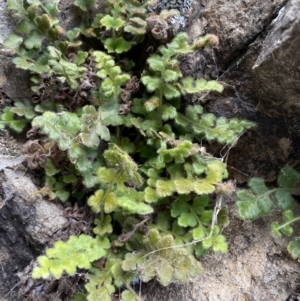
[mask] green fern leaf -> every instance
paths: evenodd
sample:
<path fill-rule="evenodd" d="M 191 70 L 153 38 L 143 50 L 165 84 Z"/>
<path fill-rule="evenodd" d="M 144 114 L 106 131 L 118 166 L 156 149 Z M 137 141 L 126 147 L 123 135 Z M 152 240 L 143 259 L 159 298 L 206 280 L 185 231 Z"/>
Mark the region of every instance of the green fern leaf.
<path fill-rule="evenodd" d="M 80 9 L 84 11 L 88 11 L 91 7 L 95 5 L 96 1 L 97 0 L 75 0 L 74 2 L 74 6 L 75 5 L 80 8 Z"/>
<path fill-rule="evenodd" d="M 197 220 L 194 214 L 192 213 L 182 213 L 179 218 L 178 221 L 179 226 L 186 227 L 190 226 L 191 227 L 195 227 L 197 224 Z"/>
<path fill-rule="evenodd" d="M 248 194 L 248 192 L 244 190 L 242 190 L 237 192 L 237 196 L 239 200 L 237 203 L 238 208 L 240 217 L 244 219 L 253 219 L 258 217 L 261 213 L 261 211 L 256 201 L 256 198 Z"/>
<path fill-rule="evenodd" d="M 115 181 L 117 176 L 117 172 L 113 169 L 109 169 L 104 167 L 98 168 L 97 175 L 100 181 L 101 182 L 109 184 L 113 184 Z"/>
<path fill-rule="evenodd" d="M 147 63 L 148 63 L 150 68 L 154 71 L 163 72 L 165 69 L 165 63 L 162 59 L 161 56 L 157 55 L 152 55 L 151 57 L 147 59 Z"/>
<path fill-rule="evenodd" d="M 193 180 L 185 179 L 177 179 L 179 180 L 175 180 L 174 182 L 176 189 L 177 193 L 182 194 L 189 194 L 194 188 L 194 184 Z"/>
<path fill-rule="evenodd" d="M 165 197 L 170 196 L 176 191 L 176 187 L 174 181 L 166 181 L 158 180 L 156 183 L 156 190 L 159 197 Z"/>
<path fill-rule="evenodd" d="M 279 206 L 280 210 L 284 211 L 285 210 L 292 209 L 294 205 L 295 200 L 294 199 L 291 195 L 290 191 L 286 191 L 278 190 L 274 192 L 274 197 L 277 202 L 278 206 Z"/>
<path fill-rule="evenodd" d="M 113 126 L 117 126 L 122 124 L 123 123 L 123 119 L 122 118 L 118 113 L 120 106 L 117 102 L 110 102 L 108 101 L 103 104 L 99 110 L 99 112 L 101 115 L 101 120 L 103 125 L 108 126 L 112 125 Z M 118 89 L 112 85 L 110 85 L 109 91 L 106 93 L 104 90 L 104 96 L 108 98 L 118 94 Z"/>
<path fill-rule="evenodd" d="M 289 166 L 286 166 L 281 170 L 277 180 L 279 187 L 288 188 L 294 188 L 295 184 L 300 180 L 300 174 L 294 170 L 294 169 Z"/>
<path fill-rule="evenodd" d="M 128 271 L 135 270 L 137 266 L 138 265 L 143 263 L 144 261 L 143 254 L 141 253 L 127 253 L 122 263 L 122 268 L 124 271 Z"/>
<path fill-rule="evenodd" d="M 21 15 L 25 14 L 24 6 L 23 5 L 23 1 L 15 0 L 8 0 L 7 3 L 7 8 L 10 10 L 14 10 L 18 11 Z"/>
<path fill-rule="evenodd" d="M 88 147 L 93 148 L 97 147 L 98 146 L 100 141 L 98 136 L 95 132 L 91 132 L 89 133 L 80 133 L 79 136 L 81 140 L 82 144 L 83 144 Z"/>
<path fill-rule="evenodd" d="M 164 85 L 163 89 L 163 93 L 165 97 L 165 98 L 169 100 L 175 98 L 180 97 L 181 94 L 180 93 L 174 86 L 168 83 Z"/>
<path fill-rule="evenodd" d="M 169 230 L 171 226 L 171 217 L 169 212 L 165 211 L 161 212 L 159 212 L 157 216 L 157 225 L 159 229 L 165 230 Z M 174 231 L 173 232 L 175 235 Z"/>
<path fill-rule="evenodd" d="M 68 175 L 64 175 L 63 178 L 63 182 L 67 184 L 74 183 L 75 183 L 79 180 L 78 179 L 74 174 L 70 174 Z"/>
<path fill-rule="evenodd" d="M 125 291 L 123 291 L 121 297 L 121 301 L 136 301 L 137 299 L 137 295 L 132 292 L 131 292 L 127 290 Z"/>
<path fill-rule="evenodd" d="M 47 258 L 49 257 L 43 256 L 41 256 L 37 258 L 38 263 L 43 267 L 39 268 L 35 268 L 33 271 L 32 276 L 34 279 L 40 278 L 44 278 L 44 279 L 48 277 L 49 275 L 49 270 L 51 266 L 51 261 Z"/>
<path fill-rule="evenodd" d="M 203 213 L 204 208 L 208 206 L 210 199 L 209 194 L 208 194 L 198 197 L 194 198 L 193 201 L 191 208 L 192 208 L 195 213 L 199 215 Z"/>
<path fill-rule="evenodd" d="M 106 214 L 108 214 L 116 210 L 117 206 L 117 203 L 115 195 L 113 192 L 108 192 L 110 193 L 107 193 L 104 199 L 104 210 Z"/>
<path fill-rule="evenodd" d="M 193 229 L 192 233 L 193 235 L 193 239 L 195 240 L 199 240 L 205 237 L 206 235 L 205 229 L 202 224 L 198 224 L 200 225 L 198 227 Z"/>
<path fill-rule="evenodd" d="M 190 94 L 204 92 L 216 91 L 220 93 L 223 91 L 223 86 L 219 83 L 216 81 L 207 81 L 203 79 L 195 80 L 191 77 L 187 77 L 182 80 L 182 84 L 180 87 L 183 94 L 189 93 Z"/>
<path fill-rule="evenodd" d="M 60 173 L 60 169 L 56 168 L 54 164 L 53 159 L 52 159 L 48 157 L 46 161 L 45 170 L 47 176 L 52 176 L 58 173 L 59 171 Z"/>
<path fill-rule="evenodd" d="M 124 29 L 125 32 L 128 32 L 134 35 L 144 35 L 146 32 L 146 27 L 139 27 L 133 26 L 129 24 L 125 26 Z M 126 69 L 129 70 L 136 64 L 131 64 L 131 65 L 130 69 Z"/>
<path fill-rule="evenodd" d="M 215 190 L 215 186 L 210 183 L 209 181 L 203 180 L 198 180 L 193 183 L 193 191 L 198 195 L 210 194 L 214 192 Z"/>
<path fill-rule="evenodd" d="M 11 108 L 9 107 L 5 107 L 7 108 L 4 108 L 3 112 L 1 115 L 1 120 L 2 120 L 4 124 L 8 124 L 10 128 L 16 131 L 17 132 L 22 132 L 24 128 L 27 124 L 27 121 L 21 120 L 14 120 L 14 115 L 11 111 Z"/>
<path fill-rule="evenodd" d="M 32 2 L 26 1 L 30 4 L 26 10 L 26 14 L 31 23 L 34 23 L 34 21 L 38 13 L 37 13 L 40 6 L 40 1 L 30 1 Z"/>
<path fill-rule="evenodd" d="M 251 178 L 248 183 L 249 186 L 251 190 L 255 195 L 259 195 L 264 193 L 268 191 L 268 189 L 265 184 L 263 179 L 259 178 Z"/>
<path fill-rule="evenodd" d="M 53 1 L 45 3 L 43 7 L 46 12 L 51 16 L 53 16 L 60 11 L 58 9 L 58 5 L 60 1 L 61 0 L 53 0 Z M 31 0 L 31 4 L 33 4 L 33 1 Z M 36 2 L 38 2 L 37 0 Z"/>
<path fill-rule="evenodd" d="M 181 214 L 189 211 L 189 208 L 186 202 L 190 199 L 186 197 L 188 196 L 181 196 L 185 198 L 183 200 L 182 198 L 172 204 L 172 206 L 171 213 L 172 217 L 176 217 L 181 215 Z"/>
<path fill-rule="evenodd" d="M 24 69 L 26 70 L 32 68 L 30 67 L 34 66 L 34 64 L 29 58 L 25 57 L 16 57 L 11 61 L 13 61 L 17 68 Z"/>
<path fill-rule="evenodd" d="M 259 196 L 257 201 L 257 205 L 262 213 L 266 215 L 270 214 L 274 206 L 273 203 L 270 198 L 269 195 L 261 195 L 263 196 Z"/>
<path fill-rule="evenodd" d="M 156 90 L 160 87 L 162 83 L 161 84 L 161 79 L 156 77 L 148 76 L 142 76 L 141 80 L 146 87 L 149 92 L 152 92 Z"/>
<path fill-rule="evenodd" d="M 100 189 L 101 190 L 97 190 L 94 195 L 90 196 L 88 200 L 88 204 L 92 209 L 95 213 L 99 213 L 101 209 L 101 203 L 103 199 L 104 193 L 104 191 Z"/>
<path fill-rule="evenodd" d="M 45 37 L 42 33 L 37 30 L 32 30 L 29 34 L 24 41 L 24 44 L 27 49 L 33 49 L 33 48 L 37 49 L 41 48 L 42 43 L 45 38 Z"/>
<path fill-rule="evenodd" d="M 106 215 L 103 221 L 99 219 L 95 219 L 94 222 L 94 223 L 96 226 L 95 228 L 94 226 L 93 232 L 97 235 L 103 236 L 104 235 L 108 233 L 112 233 L 113 232 L 113 228 L 111 222 L 112 220 L 110 215 Z"/>
<path fill-rule="evenodd" d="M 78 65 L 82 65 L 85 61 L 88 56 L 88 52 L 82 51 L 78 51 L 76 54 L 75 58 L 74 59 L 74 63 Z"/>
<path fill-rule="evenodd" d="M 100 21 L 102 25 L 106 27 L 106 29 L 110 29 L 113 28 L 117 30 L 118 30 L 123 26 L 125 22 L 120 18 L 116 18 L 112 17 L 109 15 L 105 15 Z"/>
<path fill-rule="evenodd" d="M 39 16 L 36 18 L 36 22 L 40 31 L 45 32 L 50 29 L 51 25 L 51 21 L 50 17 L 46 14 L 42 14 L 44 15 Z"/>
<path fill-rule="evenodd" d="M 23 101 L 25 102 L 15 102 L 14 107 L 11 108 L 11 112 L 12 112 L 22 117 L 23 116 L 27 118 L 28 119 L 33 119 L 36 115 L 36 114 L 30 101 L 28 100 Z"/>
<path fill-rule="evenodd" d="M 223 92 L 224 88 L 221 84 L 216 81 L 212 80 L 207 82 L 208 83 L 204 83 L 202 79 L 196 81 L 196 85 L 204 92 L 206 92 L 215 91 L 221 93 Z"/>
<path fill-rule="evenodd" d="M 148 203 L 156 203 L 158 201 L 159 197 L 156 191 L 157 190 L 152 189 L 151 187 L 147 187 L 145 190 L 145 201 Z"/>
<path fill-rule="evenodd" d="M 164 105 L 162 108 L 162 119 L 165 121 L 170 119 L 174 119 L 177 115 L 177 111 L 176 108 L 170 105 Z"/>
<path fill-rule="evenodd" d="M 228 246 L 226 242 L 226 237 L 223 235 L 219 235 L 214 239 L 213 246 L 213 250 L 215 253 L 220 252 L 224 253 L 228 253 Z"/>
<path fill-rule="evenodd" d="M 288 245 L 287 250 L 288 248 L 288 251 L 294 260 L 295 259 L 299 259 L 300 257 L 300 237 L 295 237 Z"/>
<path fill-rule="evenodd" d="M 76 266 L 83 268 L 90 268 L 90 263 L 104 256 L 106 253 L 105 249 L 110 247 L 108 239 L 98 243 L 96 238 L 95 239 L 90 236 L 83 234 L 78 237 L 72 235 L 67 242 L 61 242 L 63 241 L 56 242 L 53 248 L 47 251 L 47 256 L 42 256 L 37 259 L 41 267 L 35 267 L 33 271 L 33 277 L 40 277 L 47 278 L 51 274 L 58 279 L 60 278 L 64 270 L 72 271 L 72 272 L 76 271 Z"/>
<path fill-rule="evenodd" d="M 157 276 L 160 283 L 165 286 L 169 285 L 172 281 L 174 276 L 174 269 L 170 263 L 169 262 L 169 261 L 163 258 L 160 258 L 159 261 L 157 269 Z"/>
<path fill-rule="evenodd" d="M 6 39 L 4 45 L 5 47 L 15 51 L 17 51 L 19 50 L 19 46 L 22 44 L 23 40 L 23 38 L 19 36 L 14 34 L 10 34 Z"/>
<path fill-rule="evenodd" d="M 286 210 L 284 211 L 283 212 L 283 217 L 285 222 L 287 223 L 293 221 L 295 217 L 294 216 L 292 210 Z"/>
<path fill-rule="evenodd" d="M 283 228 L 282 226 L 280 230 L 282 231 L 283 235 L 284 234 L 287 236 L 291 236 L 293 233 L 293 229 L 292 227 L 288 225 L 284 225 Z"/>
<path fill-rule="evenodd" d="M 54 265 L 53 263 L 49 270 L 50 272 L 54 277 L 54 278 L 59 279 L 61 278 L 63 271 L 63 270 L 59 265 L 54 263 Z"/>
<path fill-rule="evenodd" d="M 131 213 L 137 213 L 142 215 L 149 214 L 153 212 L 153 208 L 150 206 L 144 203 L 138 203 L 133 200 L 132 200 L 126 196 L 122 196 L 122 197 L 117 198 L 117 203 L 119 206 L 120 207 L 130 212 Z"/>
<path fill-rule="evenodd" d="M 183 76 L 182 75 L 181 72 L 176 70 L 176 71 L 168 69 L 163 73 L 164 79 L 167 82 L 177 81 L 179 77 Z"/>
<path fill-rule="evenodd" d="M 282 236 L 279 229 L 280 227 L 279 223 L 277 222 L 273 222 L 271 226 L 273 234 L 277 237 L 281 237 Z"/>
<path fill-rule="evenodd" d="M 208 168 L 206 180 L 212 183 L 217 183 L 221 182 L 226 174 L 226 167 L 224 163 L 219 160 L 212 160 L 207 163 L 207 170 Z"/>
<path fill-rule="evenodd" d="M 186 118 L 187 118 L 193 121 L 198 121 L 199 119 L 199 115 L 203 114 L 203 107 L 199 105 L 189 105 L 186 107 L 185 114 Z"/>
<path fill-rule="evenodd" d="M 57 189 L 55 193 L 57 198 L 63 202 L 66 202 L 68 200 L 70 196 L 70 192 L 67 191 L 63 189 Z"/>
<path fill-rule="evenodd" d="M 139 173 L 138 172 L 138 166 L 126 152 L 122 151 L 119 147 L 114 144 L 113 143 L 108 151 L 107 149 L 104 153 L 104 157 L 106 161 L 109 166 L 116 167 L 121 170 L 122 174 L 126 176 L 127 180 L 131 182 L 138 187 L 139 187 L 143 184 L 143 180 Z"/>
<path fill-rule="evenodd" d="M 159 98 L 155 96 L 154 96 L 146 102 L 145 103 L 144 105 L 147 112 L 151 112 L 156 109 L 159 105 Z"/>
<path fill-rule="evenodd" d="M 104 41 L 104 47 L 107 49 L 108 53 L 116 52 L 117 53 L 121 53 L 126 52 L 131 48 L 131 44 L 121 37 L 117 38 L 109 38 Z"/>
<path fill-rule="evenodd" d="M 220 227 L 224 226 L 222 227 L 226 227 L 228 226 L 230 222 L 229 219 L 228 210 L 224 208 L 222 209 L 221 209 L 218 215 L 218 224 Z"/>

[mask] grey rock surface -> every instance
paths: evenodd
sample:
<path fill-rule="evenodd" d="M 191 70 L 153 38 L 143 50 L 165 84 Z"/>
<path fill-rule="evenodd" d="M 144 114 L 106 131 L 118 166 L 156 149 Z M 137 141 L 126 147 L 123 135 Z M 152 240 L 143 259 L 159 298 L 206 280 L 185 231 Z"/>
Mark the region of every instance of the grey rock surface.
<path fill-rule="evenodd" d="M 216 34 L 220 38 L 220 43 L 217 47 L 205 49 L 183 59 L 182 67 L 187 74 L 198 78 L 203 77 L 207 79 L 217 78 L 224 86 L 223 94 L 212 93 L 194 96 L 187 99 L 189 102 L 205 104 L 205 110 L 213 113 L 218 116 L 224 116 L 230 118 L 247 119 L 256 122 L 256 127 L 240 137 L 235 147 L 230 150 L 227 163 L 231 176 L 241 183 L 248 181 L 249 177 L 257 176 L 269 181 L 274 181 L 280 169 L 286 165 L 297 166 L 299 162 L 300 139 L 298 121 L 299 109 L 286 110 L 283 101 L 276 106 L 270 105 L 267 94 L 282 96 L 283 90 L 279 94 L 280 85 L 274 87 L 275 83 L 274 78 L 281 78 L 281 70 L 277 62 L 274 67 L 268 67 L 271 74 L 261 72 L 253 68 L 257 63 L 258 56 L 263 56 L 268 48 L 264 39 L 275 30 L 288 32 L 297 26 L 297 19 L 290 19 L 290 23 L 282 24 L 281 20 L 287 12 L 282 12 L 282 8 L 291 5 L 295 16 L 299 11 L 293 1 L 278 0 L 255 1 L 200 1 L 191 16 L 190 27 L 188 31 L 191 38 L 208 33 Z M 287 82 L 292 81 L 286 94 L 295 97 L 298 84 L 294 81 L 297 75 L 289 74 L 288 66 L 287 69 L 282 68 L 282 76 L 286 78 Z M 223 156 L 227 153 L 219 145 L 212 145 L 210 150 Z M 290 62 L 294 65 L 291 71 L 295 70 L 299 64 L 298 60 L 291 57 Z M 268 63 L 273 64 L 269 58 Z"/>
<path fill-rule="evenodd" d="M 56 231 L 62 228 L 66 225 L 67 221 L 62 215 L 62 210 L 55 204 L 42 199 L 39 195 L 38 188 L 34 185 L 29 177 L 24 175 L 24 171 L 5 169 L 4 172 L 6 179 L 2 184 L 3 189 L 5 196 L 14 195 L 13 199 L 10 201 L 15 203 L 15 206 L 19 207 L 19 212 L 28 215 L 21 218 L 26 221 L 26 225 L 24 225 L 24 229 L 29 236 L 31 240 L 38 244 L 45 245 Z"/>
<path fill-rule="evenodd" d="M 54 204 L 37 197 L 38 193 L 37 189 L 29 177 L 24 175 L 25 170 L 15 170 L 6 169 L 1 174 L 1 179 L 0 190 L 1 194 L 0 203 L 0 260 L 2 268 L 0 271 L 0 298 L 4 297 L 19 281 L 15 274 L 24 268 L 42 252 L 47 243 L 57 231 L 66 225 L 67 219 L 62 216 L 62 210 Z M 20 300 L 13 291 L 9 296 L 11 300 Z"/>
<path fill-rule="evenodd" d="M 1 0 L 0 3 L 0 44 L 4 44 L 3 43 L 12 30 L 13 28 L 13 21 L 8 12 L 6 8 L 7 4 L 7 2 L 3 0 Z"/>
<path fill-rule="evenodd" d="M 8 300 L 16 301 L 21 300 L 17 293 L 19 279 L 15 274 L 24 268 L 42 252 L 48 242 L 58 230 L 63 228 L 66 224 L 67 220 L 63 215 L 62 209 L 53 203 L 44 200 L 39 196 L 38 189 L 27 174 L 27 170 L 22 166 L 22 146 L 8 135 L 1 132 L 0 138 L 0 163 L 1 167 L 0 176 L 0 300 L 6 296 Z"/>
<path fill-rule="evenodd" d="M 278 107 L 293 112 L 295 107 L 299 108 L 300 102 L 300 57 L 299 53 L 300 45 L 300 0 L 290 0 L 287 4 L 284 10 L 275 23 L 273 28 L 264 41 L 262 50 L 257 59 L 253 67 L 253 71 L 259 104 L 261 110 L 267 107 Z"/>

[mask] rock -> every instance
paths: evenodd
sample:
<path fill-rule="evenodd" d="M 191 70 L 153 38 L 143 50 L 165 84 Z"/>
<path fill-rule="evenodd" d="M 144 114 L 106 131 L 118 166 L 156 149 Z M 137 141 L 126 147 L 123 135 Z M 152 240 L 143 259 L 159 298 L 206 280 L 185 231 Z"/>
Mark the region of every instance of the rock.
<path fill-rule="evenodd" d="M 65 226 L 67 222 L 66 218 L 62 216 L 62 209 L 56 205 L 38 197 L 38 190 L 26 174 L 26 170 L 20 164 L 14 169 L 4 168 L 0 175 L 0 261 L 1 265 L 0 274 L 0 298 L 7 296 L 7 300 L 22 300 L 17 296 L 16 289 L 20 284 L 16 273 L 24 268 L 42 252 L 47 243 L 57 231 Z M 6 151 L 0 148 L 0 153 Z"/>
<path fill-rule="evenodd" d="M 299 148 L 300 142 L 299 129 L 297 122 L 299 114 L 298 110 L 286 110 L 283 103 L 278 103 L 277 107 L 266 104 L 271 103 L 261 99 L 263 94 L 268 97 L 268 87 L 272 87 L 268 82 L 270 74 L 262 73 L 265 83 L 263 88 L 255 67 L 252 71 L 252 67 L 257 64 L 258 57 L 267 51 L 263 50 L 266 37 L 278 28 L 281 18 L 276 19 L 280 11 L 285 5 L 287 1 L 280 0 L 274 1 L 260 1 L 253 0 L 232 2 L 224 1 L 208 1 L 200 7 L 199 13 L 193 12 L 191 25 L 188 31 L 191 38 L 208 33 L 216 34 L 220 40 L 219 46 L 206 49 L 183 59 L 182 65 L 186 74 L 199 78 L 204 77 L 208 79 L 217 78 L 224 86 L 223 94 L 213 93 L 186 98 L 190 102 L 204 104 L 205 110 L 220 116 L 231 118 L 247 119 L 255 122 L 257 126 L 238 139 L 234 147 L 223 148 L 222 146 L 212 144 L 210 150 L 223 157 L 227 162 L 231 177 L 236 179 L 239 184 L 254 176 L 261 177 L 268 181 L 274 181 L 280 169 L 285 165 L 296 166 L 299 162 Z M 273 71 L 271 77 L 279 78 L 281 70 Z M 296 15 L 295 1 L 291 1 L 292 9 Z M 295 25 L 288 25 L 292 28 L 299 26 L 296 19 L 294 19 Z M 283 69 L 283 75 L 289 82 L 289 77 Z M 298 84 L 294 83 L 294 90 L 289 90 L 294 92 Z M 292 77 L 297 79 L 296 74 Z M 273 60 L 269 60 L 270 65 Z"/>
<path fill-rule="evenodd" d="M 253 67 L 254 81 L 259 101 L 259 109 L 264 110 L 270 107 L 283 109 L 288 115 L 293 115 L 295 110 L 299 111 L 300 99 L 300 92 L 299 88 L 300 80 L 300 58 L 299 54 L 300 44 L 300 0 L 290 0 L 276 21 L 274 27 L 264 41 L 263 47 Z"/>
<path fill-rule="evenodd" d="M 67 221 L 62 215 L 62 211 L 58 206 L 39 197 L 39 193 L 37 188 L 32 182 L 30 178 L 24 175 L 24 171 L 16 171 L 7 169 L 3 171 L 7 180 L 2 183 L 3 191 L 6 196 L 14 195 L 14 196 L 11 202 L 15 202 L 18 209 L 16 209 L 21 216 L 22 220 L 26 223 L 24 230 L 36 244 L 45 245 L 56 231 L 64 227 Z"/>
<path fill-rule="evenodd" d="M 32 92 L 30 89 L 30 75 L 27 71 L 16 68 L 14 64 L 11 60 L 12 58 L 9 53 L 2 53 L 0 48 L 0 91 L 4 92 L 6 96 L 8 96 L 11 100 L 18 101 L 22 101 L 26 98 L 31 98 Z"/>

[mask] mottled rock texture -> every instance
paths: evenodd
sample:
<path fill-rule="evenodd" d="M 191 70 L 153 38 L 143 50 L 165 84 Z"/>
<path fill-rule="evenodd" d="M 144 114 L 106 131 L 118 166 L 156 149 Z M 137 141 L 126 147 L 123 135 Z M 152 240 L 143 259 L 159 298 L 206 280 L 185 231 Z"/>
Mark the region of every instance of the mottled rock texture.
<path fill-rule="evenodd" d="M 21 165 L 13 167 L 16 169 L 6 168 L 0 172 L 0 259 L 1 267 L 0 276 L 0 298 L 4 297 L 19 281 L 16 273 L 24 268 L 41 253 L 45 246 L 55 233 L 65 225 L 68 221 L 62 215 L 62 210 L 54 204 L 42 199 L 38 197 L 38 190 L 26 174 L 26 170 Z M 9 295 L 9 300 L 20 300 L 15 291 Z M 4 150 L 0 149 L 0 152 Z"/>
<path fill-rule="evenodd" d="M 219 45 L 182 58 L 182 68 L 185 74 L 196 78 L 217 79 L 225 86 L 223 94 L 212 93 L 185 98 L 187 102 L 203 104 L 206 111 L 212 112 L 219 116 L 234 117 L 256 121 L 257 127 L 244 134 L 230 150 L 213 144 L 208 147 L 216 156 L 220 155 L 227 159 L 231 177 L 242 184 L 252 176 L 259 176 L 273 182 L 282 167 L 287 164 L 299 168 L 300 134 L 299 110 L 300 92 L 300 58 L 299 54 L 300 40 L 300 0 L 194 0 L 192 7 L 186 15 L 186 29 L 191 40 L 199 36 L 209 33 L 217 35 L 221 41 Z M 172 285 L 168 288 L 161 288 L 156 282 L 142 286 L 145 300 L 158 301 L 216 301 L 285 300 L 296 287 L 299 276 L 299 265 L 290 259 L 285 251 L 287 240 L 276 240 L 270 236 L 270 220 L 262 219 L 252 222 L 242 222 L 238 220 L 235 210 L 234 200 L 228 200 L 227 205 L 231 213 L 231 224 L 224 232 L 229 242 L 229 253 L 225 255 L 211 255 L 204 259 L 206 274 L 185 286 Z M 17 300 L 16 290 L 4 297 L 16 284 L 15 274 L 37 256 L 49 238 L 64 222 L 54 205 L 34 202 L 26 197 L 25 193 L 16 192 L 13 197 L 0 205 L 0 280 L 0 299 Z M 12 99 L 22 99 L 29 94 L 27 73 L 14 68 L 10 61 L 11 57 L 0 53 L 0 89 Z M 77 14 L 71 0 L 64 0 L 59 4 L 62 10 L 60 18 L 68 29 L 80 24 L 81 16 Z M 0 191 L 3 200 L 11 195 L 11 191 L 18 191 L 18 173 L 8 169 L 2 176 Z M 11 28 L 10 18 L 5 10 L 5 0 L 0 0 L 0 36 L 5 37 Z M 55 216 L 55 225 L 52 224 L 49 214 Z"/>
<path fill-rule="evenodd" d="M 267 300 L 274 301 L 284 301 L 292 292 L 297 286 L 299 282 L 299 264 L 288 258 L 285 249 L 289 239 L 274 239 L 270 234 L 270 223 L 272 219 L 268 218 L 261 218 L 257 221 L 245 222 L 237 219 L 237 214 L 234 209 L 235 205 L 233 202 L 229 202 L 228 207 L 231 213 L 230 220 L 232 221 L 228 228 L 225 229 L 223 233 L 228 238 L 229 250 L 229 254 L 212 254 L 201 260 L 205 269 L 205 274 L 199 277 L 186 285 L 172 285 L 168 288 L 164 288 L 155 282 L 148 284 L 142 286 L 142 290 L 146 297 L 146 301 L 255 301 L 263 301 Z"/>
<path fill-rule="evenodd" d="M 183 59 L 183 67 L 186 73 L 196 77 L 217 78 L 224 84 L 225 90 L 221 95 L 212 93 L 191 98 L 187 101 L 204 103 L 207 111 L 212 112 L 219 116 L 234 117 L 252 120 L 257 124 L 256 128 L 248 132 L 240 138 L 235 147 L 229 151 L 228 164 L 231 175 L 239 182 L 245 182 L 252 176 L 259 176 L 269 181 L 273 181 L 281 168 L 287 164 L 296 167 L 299 162 L 300 137 L 297 122 L 299 114 L 298 108 L 288 109 L 283 102 L 277 101 L 276 105 L 271 102 L 272 95 L 277 95 L 278 99 L 282 99 L 282 94 L 289 94 L 290 98 L 297 99 L 297 79 L 299 79 L 299 58 L 293 59 L 291 54 L 296 51 L 299 44 L 296 33 L 299 26 L 296 16 L 298 11 L 299 1 L 289 1 L 278 0 L 274 1 L 208 1 L 195 3 L 195 10 L 192 11 L 190 25 L 188 32 L 191 38 L 208 33 L 212 33 L 218 35 L 220 42 L 219 46 L 196 53 Z M 274 60 L 272 56 L 275 46 L 279 54 L 287 60 L 294 64 L 293 68 L 280 68 L 280 58 L 273 67 Z M 213 151 L 223 156 L 227 154 L 225 150 L 215 144 Z M 287 81 L 288 92 L 281 89 L 281 95 L 278 91 L 283 84 L 283 80 Z M 276 21 L 277 14 L 286 4 L 286 9 Z M 280 85 L 276 85 L 275 78 L 282 81 Z M 267 62 L 264 58 L 268 54 L 268 68 Z M 277 35 L 276 45 L 274 39 Z"/>
<path fill-rule="evenodd" d="M 262 49 L 253 67 L 253 71 L 256 89 L 259 100 L 259 106 L 262 111 L 267 107 L 282 108 L 292 115 L 295 109 L 299 108 L 300 102 L 300 58 L 299 54 L 300 44 L 300 1 L 295 0 L 291 0 L 282 10 L 280 15 L 276 21 L 272 30 L 266 38 Z"/>

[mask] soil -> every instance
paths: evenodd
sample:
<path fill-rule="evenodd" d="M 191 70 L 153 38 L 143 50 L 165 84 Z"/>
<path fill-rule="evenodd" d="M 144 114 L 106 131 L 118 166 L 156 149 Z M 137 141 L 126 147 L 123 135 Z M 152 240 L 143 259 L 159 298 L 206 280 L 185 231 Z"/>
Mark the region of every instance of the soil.
<path fill-rule="evenodd" d="M 143 292 L 147 296 L 146 300 L 159 301 L 218 301 L 222 300 L 231 301 L 263 301 L 268 300 L 272 301 L 287 300 L 292 293 L 297 291 L 300 281 L 300 276 L 299 263 L 293 260 L 288 254 L 286 248 L 289 238 L 285 237 L 279 239 L 275 238 L 271 235 L 271 222 L 280 218 L 280 214 L 269 217 L 263 217 L 253 221 L 241 221 L 238 216 L 234 199 L 228 201 L 226 205 L 230 213 L 230 225 L 224 229 L 223 233 L 228 240 L 229 250 L 228 254 L 212 254 L 200 259 L 205 269 L 205 274 L 199 277 L 186 285 L 182 286 L 175 284 L 167 288 L 164 288 L 155 283 L 143 285 Z M 294 230 L 299 235 L 300 227 Z M 299 204 L 297 210 L 300 210 Z"/>

